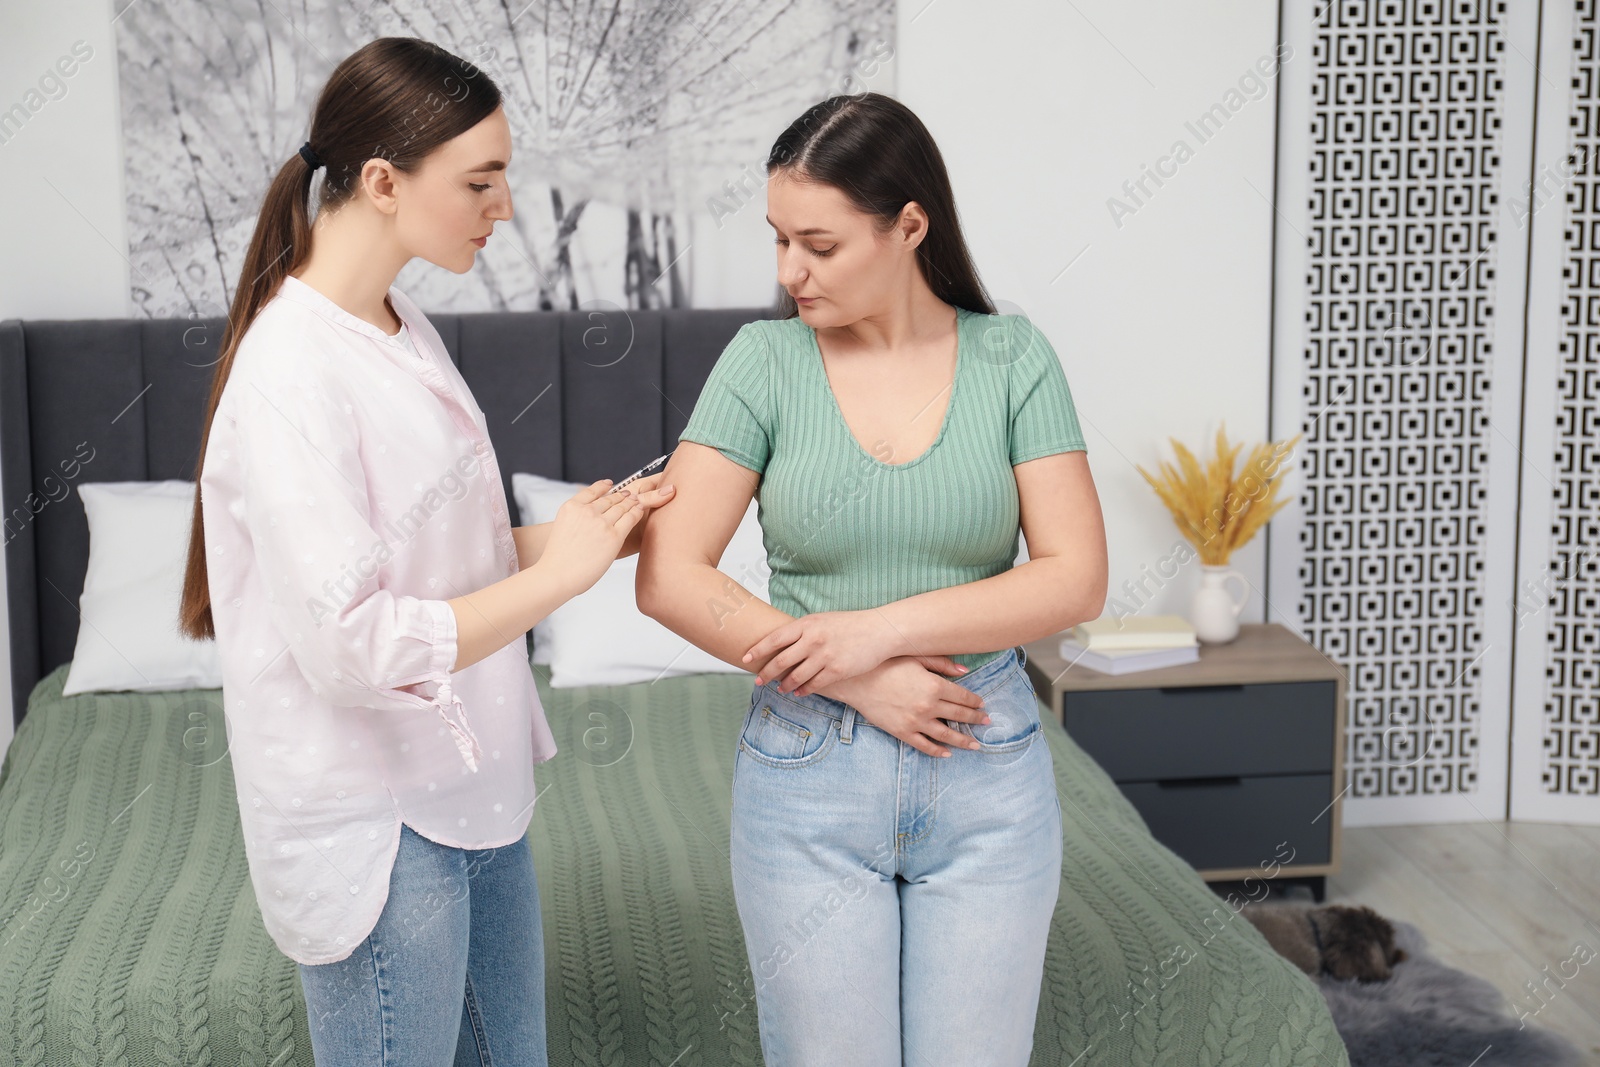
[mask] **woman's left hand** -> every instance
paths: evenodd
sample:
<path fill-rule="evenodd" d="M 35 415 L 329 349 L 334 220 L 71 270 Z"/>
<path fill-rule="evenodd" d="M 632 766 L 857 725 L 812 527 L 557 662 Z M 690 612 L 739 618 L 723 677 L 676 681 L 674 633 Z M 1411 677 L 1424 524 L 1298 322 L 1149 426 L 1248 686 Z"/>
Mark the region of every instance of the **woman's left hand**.
<path fill-rule="evenodd" d="M 757 684 L 781 679 L 777 690 L 803 696 L 841 680 L 869 672 L 896 653 L 898 635 L 881 615 L 872 611 L 835 611 L 809 614 L 779 627 L 749 649 L 742 661 L 757 664 L 777 652 L 758 674 Z"/>

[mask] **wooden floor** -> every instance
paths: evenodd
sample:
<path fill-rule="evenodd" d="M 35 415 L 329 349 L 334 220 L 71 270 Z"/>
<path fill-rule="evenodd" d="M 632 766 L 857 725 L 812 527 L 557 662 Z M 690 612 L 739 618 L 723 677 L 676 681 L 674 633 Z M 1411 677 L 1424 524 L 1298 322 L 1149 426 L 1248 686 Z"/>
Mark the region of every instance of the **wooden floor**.
<path fill-rule="evenodd" d="M 1412 923 L 1424 933 L 1432 953 L 1448 964 L 1491 981 L 1509 998 L 1512 1013 L 1529 1012 L 1528 1025 L 1543 1025 L 1587 1049 L 1593 1063 L 1600 1064 L 1600 827 L 1482 821 L 1462 824 L 1343 828 L 1341 873 L 1328 879 L 1327 903 L 1366 904 L 1383 915 Z M 1528 987 L 1542 983 L 1542 1000 Z"/>

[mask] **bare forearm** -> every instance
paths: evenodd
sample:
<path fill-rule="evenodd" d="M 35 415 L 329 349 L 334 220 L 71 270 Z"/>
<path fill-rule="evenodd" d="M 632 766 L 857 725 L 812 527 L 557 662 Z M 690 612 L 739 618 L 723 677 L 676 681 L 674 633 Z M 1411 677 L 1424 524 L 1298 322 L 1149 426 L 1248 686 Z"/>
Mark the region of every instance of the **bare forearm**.
<path fill-rule="evenodd" d="M 890 655 L 947 655 L 991 651 L 1034 641 L 1098 616 L 1105 594 L 1101 586 L 1098 600 L 1091 602 L 1094 591 L 1065 557 L 1033 558 L 994 577 L 930 591 L 890 603 L 876 610 L 889 629 Z"/>
<path fill-rule="evenodd" d="M 549 538 L 553 522 L 513 527 L 512 531 L 519 562 L 519 569 L 524 570 L 534 565 L 539 559 Z"/>
<path fill-rule="evenodd" d="M 518 573 L 486 587 L 447 601 L 455 613 L 457 625 L 457 659 L 451 670 L 460 670 L 489 656 L 525 634 L 574 594 L 563 576 L 555 573 L 549 562 L 525 565 Z"/>
<path fill-rule="evenodd" d="M 752 595 L 744 587 L 712 566 L 701 564 L 679 564 L 653 576 L 660 594 L 646 613 L 682 638 L 738 668 L 765 678 L 767 665 L 783 651 L 781 647 L 747 664 L 742 657 L 754 644 L 795 618 Z M 817 693 L 847 702 L 856 695 L 858 682 L 851 677 L 814 689 Z M 637 596 L 642 609 L 647 598 Z"/>
<path fill-rule="evenodd" d="M 538 561 L 548 541 L 553 522 L 514 527 L 513 534 L 518 556 L 520 569 L 526 569 Z M 648 520 L 648 515 L 628 533 L 618 554 L 619 559 L 635 554 L 640 550 L 644 529 Z"/>
<path fill-rule="evenodd" d="M 757 641 L 794 618 L 765 602 L 716 568 L 703 563 L 681 563 L 662 568 L 662 573 L 652 577 L 653 588 L 643 587 L 651 595 L 638 597 L 641 609 L 674 633 L 732 666 L 759 674 L 771 656 L 764 657 L 760 663 L 742 661 L 742 657 Z"/>

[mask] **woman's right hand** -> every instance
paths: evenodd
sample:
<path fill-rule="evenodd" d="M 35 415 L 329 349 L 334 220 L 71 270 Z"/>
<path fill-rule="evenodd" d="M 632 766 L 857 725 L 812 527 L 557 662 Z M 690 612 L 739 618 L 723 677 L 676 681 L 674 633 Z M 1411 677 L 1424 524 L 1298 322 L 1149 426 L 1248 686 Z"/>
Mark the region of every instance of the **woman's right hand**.
<path fill-rule="evenodd" d="M 630 486 L 611 494 L 612 480 L 604 478 L 581 489 L 558 507 L 540 562 L 550 561 L 554 570 L 570 589 L 569 599 L 591 588 L 615 561 L 628 534 L 646 514 L 646 508 Z"/>
<path fill-rule="evenodd" d="M 937 742 L 978 750 L 978 742 L 940 720 L 952 720 L 982 725 L 991 721 L 982 709 L 982 697 L 934 672 L 943 668 L 945 657 L 898 656 L 889 659 L 873 669 L 817 690 L 825 695 L 852 705 L 869 722 L 928 755 L 947 757 L 952 753 Z"/>

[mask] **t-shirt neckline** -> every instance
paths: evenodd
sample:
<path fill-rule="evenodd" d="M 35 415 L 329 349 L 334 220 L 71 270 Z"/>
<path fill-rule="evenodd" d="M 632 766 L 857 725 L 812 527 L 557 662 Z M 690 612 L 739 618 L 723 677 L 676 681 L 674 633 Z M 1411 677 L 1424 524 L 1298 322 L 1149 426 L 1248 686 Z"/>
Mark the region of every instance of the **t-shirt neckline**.
<path fill-rule="evenodd" d="M 904 470 L 917 466 L 933 454 L 945 437 L 952 422 L 959 394 L 967 346 L 966 327 L 968 318 L 973 312 L 956 305 L 957 344 L 956 365 L 942 422 L 934 440 L 916 457 L 903 463 L 890 463 L 883 461 L 863 447 L 850 428 L 828 378 L 815 328 L 803 323 L 808 334 L 815 367 L 820 376 L 827 401 L 842 432 L 856 451 L 871 462 L 886 470 Z"/>

